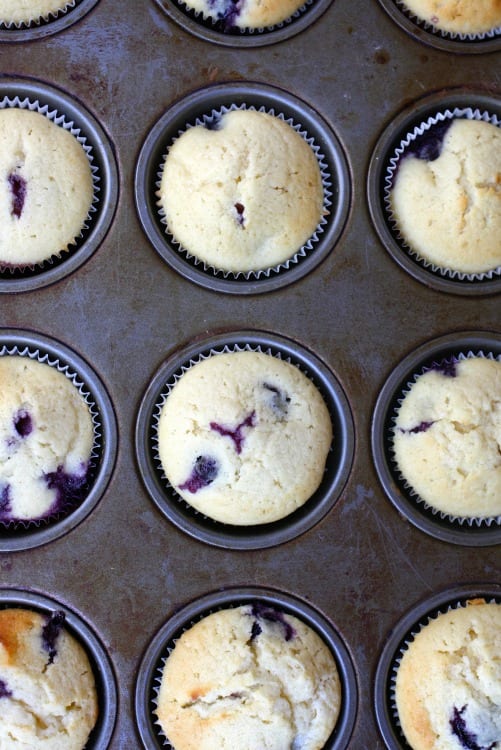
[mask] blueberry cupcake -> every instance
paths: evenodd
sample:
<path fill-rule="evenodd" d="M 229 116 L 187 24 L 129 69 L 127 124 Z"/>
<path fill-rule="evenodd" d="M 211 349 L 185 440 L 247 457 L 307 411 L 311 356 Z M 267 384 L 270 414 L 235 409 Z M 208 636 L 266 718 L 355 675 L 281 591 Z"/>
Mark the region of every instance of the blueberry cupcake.
<path fill-rule="evenodd" d="M 501 171 L 501 131 L 498 120 L 476 110 L 465 109 L 431 117 L 408 134 L 395 151 L 388 170 L 385 195 L 386 208 L 392 227 L 404 250 L 425 267 L 453 279 L 472 281 L 501 275 L 501 250 L 499 240 L 501 232 L 501 193 L 498 188 Z"/>
<path fill-rule="evenodd" d="M 257 273 L 286 266 L 314 243 L 327 215 L 328 193 L 325 188 L 319 153 L 293 123 L 271 113 L 247 108 L 236 108 L 218 113 L 184 130 L 167 151 L 160 178 L 159 207 L 165 220 L 167 229 L 182 251 L 206 267 L 234 275 Z"/>
<path fill-rule="evenodd" d="M 60 517 L 77 507 L 88 493 L 93 473 L 92 467 L 95 456 L 95 415 L 80 382 L 67 369 L 31 356 L 16 354 L 0 356 L 0 521 L 3 526 L 23 526 Z"/>
<path fill-rule="evenodd" d="M 498 0 L 456 0 L 399 0 L 399 4 L 404 11 L 435 32 L 463 38 L 481 38 L 488 34 L 501 33 L 501 6 Z"/>
<path fill-rule="evenodd" d="M 405 388 L 395 416 L 392 447 L 397 470 L 417 499 L 434 510 L 452 519 L 479 520 L 501 520 L 501 416 L 496 404 L 501 401 L 501 358 L 471 355 L 443 360 L 419 373 Z"/>
<path fill-rule="evenodd" d="M 3 270 L 39 267 L 71 250 L 87 227 L 95 198 L 94 172 L 89 149 L 77 130 L 60 115 L 25 107 L 4 104 L 0 111 L 0 173 L 2 177 L 0 195 L 0 266 Z"/>
<path fill-rule="evenodd" d="M 19 607 L 0 609 L 0 746 L 7 748 L 35 748 L 39 750 L 83 750 L 98 719 L 98 701 L 95 679 L 90 662 L 85 650 L 79 642 L 66 628 L 64 611 L 56 611 L 49 615 Z"/>
<path fill-rule="evenodd" d="M 341 681 L 333 654 L 321 637 L 301 619 L 261 602 L 222 609 L 205 616 L 182 633 L 163 664 L 155 711 L 161 731 L 175 750 L 215 750 L 232 745 L 243 749 L 259 747 L 269 750 L 281 750 L 285 747 L 296 747 L 305 750 L 322 750 L 334 729 L 339 717 L 342 699 Z"/>
<path fill-rule="evenodd" d="M 8 27 L 13 26 L 36 24 L 56 18 L 56 17 L 72 8 L 76 6 L 76 0 L 0 0 L 0 24 Z"/>
<path fill-rule="evenodd" d="M 174 489 L 189 505 L 213 520 L 239 526 L 271 523 L 287 516 L 306 503 L 321 483 L 333 437 L 330 414 L 322 396 L 313 383 L 299 368 L 275 356 L 258 351 L 225 351 L 197 360 L 186 370 L 169 391 L 161 408 L 157 429 L 159 458 L 166 477 Z"/>
<path fill-rule="evenodd" d="M 404 645 L 395 667 L 394 700 L 398 723 L 409 747 L 413 750 L 493 750 L 501 746 L 501 603 L 483 598 L 469 600 L 458 606 L 435 613 L 412 633 Z"/>

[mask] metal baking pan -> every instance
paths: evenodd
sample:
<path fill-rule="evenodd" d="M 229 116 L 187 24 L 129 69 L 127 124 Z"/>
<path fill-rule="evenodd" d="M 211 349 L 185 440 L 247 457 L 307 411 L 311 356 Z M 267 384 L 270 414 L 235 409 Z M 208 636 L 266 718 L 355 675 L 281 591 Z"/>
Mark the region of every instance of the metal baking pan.
<path fill-rule="evenodd" d="M 481 543 L 430 532 L 391 499 L 374 459 L 373 438 L 383 388 L 427 342 L 464 336 L 500 338 L 501 324 L 500 288 L 494 284 L 473 295 L 427 282 L 398 262 L 388 247 L 379 218 L 378 165 L 387 140 L 407 114 L 458 91 L 473 91 L 488 102 L 500 101 L 498 39 L 479 44 L 437 43 L 425 28 L 411 29 L 394 1 L 314 0 L 305 17 L 283 31 L 222 40 L 217 29 L 194 30 L 178 17 L 174 0 L 80 0 L 61 22 L 31 30 L 0 30 L 1 86 L 18 81 L 75 108 L 101 157 L 105 194 L 92 244 L 77 250 L 78 261 L 36 281 L 3 278 L 0 290 L 0 330 L 55 343 L 85 368 L 107 398 L 105 407 L 112 443 L 103 483 L 84 513 L 59 534 L 22 549 L 2 538 L 0 553 L 0 592 L 44 608 L 52 605 L 67 610 L 77 631 L 99 649 L 95 669 L 107 668 L 100 685 L 103 723 L 92 750 L 140 750 L 145 747 L 142 678 L 152 645 L 175 625 L 179 614 L 217 594 L 225 600 L 235 589 L 269 591 L 286 607 L 310 606 L 321 625 L 349 655 L 357 697 L 335 746 L 337 750 L 383 750 L 396 739 L 381 721 L 376 679 L 385 644 L 406 614 L 421 602 L 458 588 L 488 590 L 501 582 L 500 538 L 483 533 Z M 313 375 L 329 373 L 348 415 L 349 459 L 332 493 L 311 522 L 259 544 L 228 544 L 193 532 L 162 511 L 151 492 L 137 439 L 143 400 L 156 376 L 178 353 L 243 331 L 258 332 L 269 342 L 286 341 L 290 352 L 307 352 Z M 148 205 L 140 181 L 151 166 L 143 148 L 184 102 L 191 114 L 207 107 L 206 91 L 219 92 L 229 87 L 241 97 L 250 91 L 277 100 L 282 107 L 297 106 L 321 138 L 341 155 L 342 218 L 319 257 L 285 282 L 243 288 L 194 279 L 147 228 Z"/>

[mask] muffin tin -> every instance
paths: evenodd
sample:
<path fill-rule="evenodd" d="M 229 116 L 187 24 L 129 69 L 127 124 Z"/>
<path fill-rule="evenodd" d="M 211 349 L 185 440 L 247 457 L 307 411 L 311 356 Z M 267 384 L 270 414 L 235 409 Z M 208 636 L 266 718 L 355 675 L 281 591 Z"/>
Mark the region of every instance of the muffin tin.
<path fill-rule="evenodd" d="M 439 39 L 424 29 L 410 29 L 395 1 L 315 0 L 303 17 L 273 32 L 230 36 L 182 22 L 168 0 L 81 1 L 62 18 L 33 29 L 0 30 L 2 96 L 39 99 L 76 121 L 92 145 L 101 175 L 100 208 L 84 243 L 60 265 L 32 276 L 0 278 L 0 332 L 10 343 L 15 335 L 27 346 L 48 347 L 80 374 L 102 409 L 105 440 L 93 497 L 60 533 L 20 539 L 3 535 L 0 540 L 0 595 L 45 608 L 55 605 L 75 614 L 75 630 L 85 639 L 89 630 L 99 642 L 103 731 L 93 741 L 92 750 L 156 749 L 146 727 L 153 649 L 160 648 L 189 618 L 238 598 L 261 595 L 311 619 L 347 663 L 348 716 L 331 750 L 407 750 L 381 720 L 381 663 L 387 641 L 415 604 L 461 588 L 476 596 L 501 584 L 500 540 L 497 527 L 454 529 L 414 512 L 387 470 L 384 437 L 385 416 L 395 390 L 419 360 L 468 339 L 473 347 L 498 347 L 501 330 L 499 279 L 469 285 L 436 276 L 404 261 L 384 218 L 382 185 L 386 155 L 405 131 L 443 106 L 477 106 L 499 115 L 499 40 L 472 42 Z M 210 526 L 169 499 L 155 472 L 146 438 L 153 401 L 182 358 L 208 346 L 237 341 L 283 351 L 322 385 L 343 439 L 321 498 L 294 526 L 236 535 Z M 203 272 L 173 251 L 155 214 L 154 189 L 158 163 L 170 138 L 191 120 L 233 102 L 280 111 L 311 132 L 331 169 L 334 213 L 315 250 L 285 272 L 258 279 L 233 279 Z"/>

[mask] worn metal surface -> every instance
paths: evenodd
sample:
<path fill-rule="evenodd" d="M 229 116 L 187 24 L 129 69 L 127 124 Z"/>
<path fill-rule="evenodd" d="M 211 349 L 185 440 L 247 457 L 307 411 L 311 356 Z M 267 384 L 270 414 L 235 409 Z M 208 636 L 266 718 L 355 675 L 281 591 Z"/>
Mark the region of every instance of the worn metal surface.
<path fill-rule="evenodd" d="M 500 583 L 500 545 L 473 547 L 436 539 L 404 519 L 385 496 L 371 458 L 371 419 L 377 397 L 392 369 L 415 348 L 436 337 L 467 330 L 501 333 L 500 294 L 467 296 L 430 288 L 400 267 L 384 249 L 371 222 L 366 196 L 367 174 L 373 149 L 384 129 L 401 110 L 426 94 L 458 87 L 501 97 L 500 53 L 462 54 L 430 47 L 407 34 L 376 0 L 335 0 L 313 24 L 292 37 L 266 46 L 237 48 L 194 37 L 170 19 L 153 0 L 100 0 L 86 15 L 55 34 L 18 42 L 0 41 L 0 64 L 3 75 L 33 77 L 63 90 L 92 113 L 112 142 L 119 168 L 119 202 L 108 234 L 93 255 L 70 275 L 40 289 L 0 295 L 0 327 L 24 329 L 53 337 L 71 347 L 92 366 L 111 396 L 118 424 L 118 452 L 113 474 L 102 499 L 82 521 L 62 537 L 34 549 L 0 553 L 0 585 L 53 598 L 80 615 L 100 638 L 113 664 L 118 684 L 118 711 L 111 749 L 130 750 L 141 747 L 133 713 L 137 668 L 150 641 L 176 609 L 195 598 L 226 586 L 264 586 L 304 599 L 321 611 L 333 624 L 354 659 L 359 691 L 358 710 L 349 749 L 383 750 L 384 743 L 375 718 L 373 689 L 376 666 L 387 637 L 405 612 L 421 600 L 458 585 Z M 352 469 L 343 493 L 330 512 L 312 528 L 288 542 L 262 550 L 223 549 L 194 539 L 164 518 L 150 498 L 139 473 L 133 444 L 139 405 L 148 384 L 169 353 L 202 335 L 249 328 L 285 336 L 310 350 L 332 370 L 348 397 L 354 419 L 356 447 Z M 228 294 L 199 286 L 169 267 L 144 234 L 135 206 L 134 177 L 139 152 L 150 130 L 170 105 L 198 88 L 227 81 L 271 84 L 306 102 L 332 127 L 346 152 L 352 181 L 350 214 L 341 239 L 320 265 L 292 284 L 261 294 Z"/>

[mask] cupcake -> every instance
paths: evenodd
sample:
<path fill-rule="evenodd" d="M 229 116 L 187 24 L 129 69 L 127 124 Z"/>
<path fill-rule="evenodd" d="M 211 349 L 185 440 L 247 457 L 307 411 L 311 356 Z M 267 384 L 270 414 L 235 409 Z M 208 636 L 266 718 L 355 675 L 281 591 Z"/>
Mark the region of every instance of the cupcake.
<path fill-rule="evenodd" d="M 60 13 L 75 5 L 75 0 L 0 0 L 0 23 L 5 25 L 16 24 L 24 24 L 37 23 L 48 20 L 50 16 L 56 16 Z"/>
<path fill-rule="evenodd" d="M 409 746 L 414 750 L 494 750 L 501 745 L 501 604 L 483 599 L 474 599 L 459 607 L 443 612 L 428 620 L 404 647 L 402 657 L 396 667 L 394 695 L 399 724 Z"/>
<path fill-rule="evenodd" d="M 255 30 L 278 25 L 290 18 L 305 5 L 305 0 L 267 0 L 263 2 L 257 0 L 218 0 L 184 0 L 184 5 L 204 18 L 221 23 L 225 31 L 236 29 L 244 30 L 249 29 Z"/>
<path fill-rule="evenodd" d="M 285 517 L 306 503 L 320 485 L 332 439 L 332 426 L 329 411 L 319 391 L 309 378 L 295 366 L 270 354 L 257 351 L 232 351 L 219 353 L 197 361 L 177 379 L 161 407 L 157 428 L 159 458 L 166 477 L 176 492 L 191 506 L 213 520 L 240 526 L 269 523 Z"/>
<path fill-rule="evenodd" d="M 65 628 L 64 612 L 56 611 L 49 617 L 28 609 L 8 608 L 0 611 L 0 747 L 5 748 L 32 748 L 38 750 L 83 750 L 97 719 L 98 711 L 97 695 L 94 677 L 88 657 L 80 644 Z"/>
<path fill-rule="evenodd" d="M 0 357 L 0 520 L 4 524 L 18 521 L 38 521 L 74 507 L 81 502 L 87 490 L 89 466 L 94 440 L 94 426 L 89 406 L 73 380 L 54 366 L 26 356 L 6 355 Z"/>
<path fill-rule="evenodd" d="M 394 458 L 399 472 L 408 485 L 429 507 L 453 518 L 474 519 L 486 519 L 501 516 L 501 413 L 496 406 L 501 400 L 501 360 L 480 356 L 471 356 L 464 358 L 444 361 L 421 373 L 406 389 L 396 415 L 393 436 Z"/>
<path fill-rule="evenodd" d="M 94 190 L 91 166 L 85 149 L 74 134 L 41 112 L 15 107 L 0 108 L 0 171 L 2 188 L 0 194 L 0 266 L 19 268 L 40 264 L 67 251 L 82 233 L 91 208 Z"/>
<path fill-rule="evenodd" d="M 187 253 L 208 266 L 223 271 L 234 273 L 271 269 L 293 258 L 312 237 L 321 223 L 324 212 L 322 174 L 316 154 L 309 142 L 287 121 L 270 113 L 248 109 L 235 109 L 224 113 L 206 124 L 188 128 L 173 143 L 167 153 L 160 180 L 159 205 L 165 216 L 168 231 Z"/>
<path fill-rule="evenodd" d="M 453 0 L 401 0 L 402 6 L 419 20 L 428 24 L 436 31 L 445 32 L 456 35 L 477 35 L 484 34 L 492 30 L 501 28 L 501 5 L 498 0 Z"/>
<path fill-rule="evenodd" d="M 237 747 L 241 750 L 260 748 L 275 750 L 294 747 L 303 750 L 321 750 L 335 727 L 341 707 L 341 685 L 335 661 L 331 651 L 316 632 L 299 619 L 260 602 L 217 611 L 204 617 L 182 634 L 164 663 L 156 704 L 156 714 L 162 731 L 175 750 L 219 750 L 223 747 Z"/>
<path fill-rule="evenodd" d="M 395 158 L 390 180 L 391 186 L 387 196 L 390 217 L 396 231 L 407 249 L 424 263 L 453 274 L 482 275 L 501 269 L 501 193 L 499 186 L 501 171 L 501 128 L 492 122 L 481 119 L 454 117 L 443 119 L 437 117 L 420 127 L 402 143 L 400 156 Z"/>

